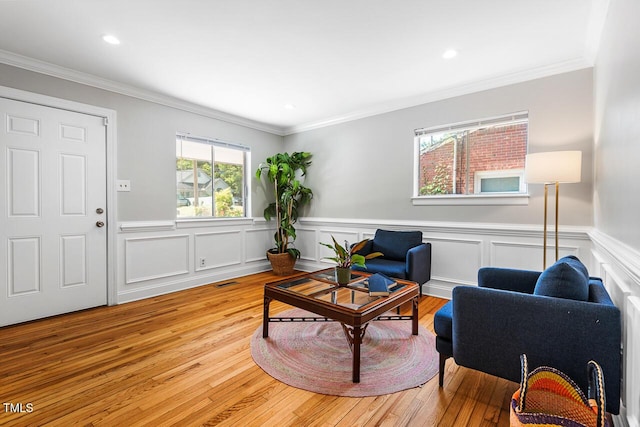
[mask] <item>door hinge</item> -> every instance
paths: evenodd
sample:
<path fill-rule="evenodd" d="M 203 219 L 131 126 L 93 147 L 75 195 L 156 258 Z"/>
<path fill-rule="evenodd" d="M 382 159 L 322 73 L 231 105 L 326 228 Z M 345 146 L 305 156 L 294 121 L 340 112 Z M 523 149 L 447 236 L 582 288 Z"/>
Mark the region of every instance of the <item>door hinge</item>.
<path fill-rule="evenodd" d="M 109 121 L 107 117 L 103 117 L 103 125 L 106 126 L 109 124 Z"/>

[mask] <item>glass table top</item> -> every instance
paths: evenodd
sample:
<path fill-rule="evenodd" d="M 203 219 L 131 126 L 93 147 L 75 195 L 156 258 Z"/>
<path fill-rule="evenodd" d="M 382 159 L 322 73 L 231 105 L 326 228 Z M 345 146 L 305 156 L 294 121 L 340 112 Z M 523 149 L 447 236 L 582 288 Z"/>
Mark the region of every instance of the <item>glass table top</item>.
<path fill-rule="evenodd" d="M 288 281 L 280 282 L 273 286 L 277 288 L 319 300 L 349 308 L 356 309 L 367 305 L 382 298 L 389 298 L 385 296 L 370 296 L 368 290 L 368 277 L 357 272 L 352 272 L 351 282 L 346 286 L 338 286 L 335 280 L 334 269 L 329 269 L 310 274 L 303 277 L 295 278 Z M 390 295 L 407 287 L 406 283 L 396 283 L 390 287 Z"/>

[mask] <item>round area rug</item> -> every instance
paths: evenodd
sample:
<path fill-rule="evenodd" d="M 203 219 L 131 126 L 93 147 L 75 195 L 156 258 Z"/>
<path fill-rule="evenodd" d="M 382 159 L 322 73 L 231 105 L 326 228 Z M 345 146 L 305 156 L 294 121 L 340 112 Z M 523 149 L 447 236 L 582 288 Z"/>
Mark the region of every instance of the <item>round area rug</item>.
<path fill-rule="evenodd" d="M 438 357 L 435 347 L 435 335 L 419 325 L 419 336 L 411 335 L 411 321 L 378 321 L 370 322 L 361 346 L 361 360 L 360 383 L 352 383 L 352 352 L 339 322 L 274 322 L 269 324 L 269 338 L 263 339 L 261 325 L 251 338 L 251 353 L 256 364 L 275 379 L 297 388 L 328 395 L 359 397 L 387 394 L 423 385 L 438 373 Z M 293 309 L 276 315 L 280 317 L 311 317 L 316 315 L 299 309 Z"/>

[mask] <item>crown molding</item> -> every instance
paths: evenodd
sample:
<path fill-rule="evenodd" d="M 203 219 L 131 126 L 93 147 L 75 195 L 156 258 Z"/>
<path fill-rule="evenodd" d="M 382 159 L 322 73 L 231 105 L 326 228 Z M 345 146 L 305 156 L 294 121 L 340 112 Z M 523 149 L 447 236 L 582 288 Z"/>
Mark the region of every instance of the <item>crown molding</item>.
<path fill-rule="evenodd" d="M 285 136 L 334 125 L 365 118 L 446 99 L 519 83 L 560 74 L 593 67 L 593 63 L 586 58 L 582 57 L 532 69 L 524 70 L 483 80 L 455 86 L 411 97 L 395 100 L 369 108 L 322 120 L 284 128 Z"/>
<path fill-rule="evenodd" d="M 128 96 L 196 114 L 206 117 L 277 135 L 284 136 L 284 128 L 270 125 L 195 104 L 148 90 L 102 78 L 91 74 L 81 72 L 49 63 L 0 49 L 0 62 L 12 66 L 46 75 Z"/>
<path fill-rule="evenodd" d="M 200 115 L 280 136 L 285 136 L 348 122 L 446 99 L 554 75 L 592 67 L 592 60 L 583 57 L 533 69 L 516 72 L 479 81 L 447 88 L 411 97 L 393 100 L 372 107 L 325 119 L 289 127 L 282 127 L 255 121 L 209 108 L 140 88 L 106 79 L 24 56 L 0 49 L 0 62 L 12 66 L 113 92 Z"/>

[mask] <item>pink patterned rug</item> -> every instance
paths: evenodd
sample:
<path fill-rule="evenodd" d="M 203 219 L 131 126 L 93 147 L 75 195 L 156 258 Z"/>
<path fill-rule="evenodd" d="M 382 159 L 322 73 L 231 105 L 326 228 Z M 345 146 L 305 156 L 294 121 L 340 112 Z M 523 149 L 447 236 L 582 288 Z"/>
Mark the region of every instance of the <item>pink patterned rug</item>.
<path fill-rule="evenodd" d="M 438 361 L 434 334 L 419 325 L 419 335 L 412 336 L 410 321 L 376 321 L 369 324 L 361 348 L 361 383 L 352 383 L 352 354 L 341 326 L 338 322 L 302 322 L 270 323 L 268 339 L 262 339 L 262 325 L 257 329 L 251 340 L 251 353 L 256 364 L 275 379 L 297 388 L 328 395 L 359 397 L 388 394 L 423 385 L 438 373 Z M 293 309 L 276 315 L 280 317 L 309 317 L 315 315 L 299 309 Z"/>

